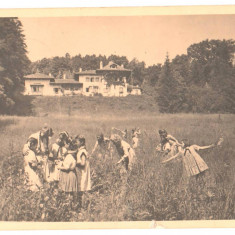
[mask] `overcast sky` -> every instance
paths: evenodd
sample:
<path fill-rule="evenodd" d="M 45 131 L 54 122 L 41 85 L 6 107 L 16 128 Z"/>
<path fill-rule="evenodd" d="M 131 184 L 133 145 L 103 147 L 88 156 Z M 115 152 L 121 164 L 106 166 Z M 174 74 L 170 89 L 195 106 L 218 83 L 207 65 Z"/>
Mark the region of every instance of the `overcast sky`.
<path fill-rule="evenodd" d="M 235 39 L 235 15 L 209 15 L 207 16 L 137 16 L 115 17 L 105 16 L 107 17 L 81 17 L 37 18 L 20 18 L 23 25 L 24 33 L 26 36 L 26 43 L 28 47 L 28 56 L 33 61 L 41 59 L 45 57 L 62 56 L 67 52 L 72 56 L 79 54 L 83 56 L 87 54 L 105 55 L 108 56 L 112 54 L 127 56 L 129 60 L 136 58 L 140 61 L 144 61 L 147 66 L 164 62 L 167 51 L 171 59 L 178 54 L 186 53 L 187 49 L 191 44 L 199 42 L 206 39 Z"/>

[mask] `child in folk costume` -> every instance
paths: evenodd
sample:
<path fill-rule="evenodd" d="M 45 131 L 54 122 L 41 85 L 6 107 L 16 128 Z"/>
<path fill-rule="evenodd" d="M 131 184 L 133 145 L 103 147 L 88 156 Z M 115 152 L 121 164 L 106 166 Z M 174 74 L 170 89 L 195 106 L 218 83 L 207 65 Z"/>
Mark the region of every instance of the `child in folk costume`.
<path fill-rule="evenodd" d="M 205 162 L 197 152 L 200 150 L 203 150 L 213 148 L 217 146 L 220 146 L 223 141 L 222 137 L 216 144 L 213 144 L 206 146 L 190 145 L 188 140 L 183 140 L 181 144 L 181 147 L 179 147 L 179 151 L 177 154 L 170 158 L 162 162 L 163 163 L 169 162 L 170 161 L 180 156 L 182 157 L 184 166 L 186 170 L 187 176 L 189 177 L 193 176 L 197 176 L 203 172 L 205 172 L 208 168 L 207 164 Z"/>
<path fill-rule="evenodd" d="M 122 163 L 122 167 L 121 172 L 126 172 L 129 170 L 131 170 L 135 161 L 135 151 L 131 147 L 126 141 L 122 140 L 120 136 L 116 134 L 112 135 L 111 135 L 110 139 L 113 143 L 115 146 L 118 153 L 121 158 L 118 162 L 118 164 Z"/>
<path fill-rule="evenodd" d="M 39 191 L 42 187 L 42 183 L 39 176 L 38 169 L 40 164 L 39 163 L 36 157 L 36 154 L 35 154 L 38 142 L 37 139 L 31 137 L 31 139 L 30 137 L 25 145 L 24 144 L 23 150 L 24 162 L 25 180 L 25 184 L 28 189 L 32 191 Z"/>
<path fill-rule="evenodd" d="M 48 181 L 51 182 L 55 182 L 59 181 L 60 171 L 58 168 L 58 164 L 59 166 L 62 160 L 63 161 L 65 157 L 68 152 L 66 148 L 65 149 L 65 144 L 63 140 L 63 138 L 58 138 L 55 143 L 51 145 L 51 150 L 48 157 L 49 174 L 49 178 Z"/>
<path fill-rule="evenodd" d="M 76 157 L 74 153 L 77 149 L 76 141 L 72 141 L 69 146 L 68 152 L 63 161 L 58 165 L 57 169 L 60 170 L 59 183 L 59 189 L 64 192 L 72 194 L 74 194 L 78 192 L 78 183 L 76 173 L 76 169 L 75 171 L 76 165 Z M 71 150 L 71 154 L 70 152 Z"/>
<path fill-rule="evenodd" d="M 77 165 L 76 169 L 78 181 L 79 199 L 79 203 L 81 207 L 84 207 L 84 193 L 91 190 L 91 182 L 90 169 L 90 165 L 88 153 L 86 149 L 84 136 L 81 135 L 76 137 L 78 147 L 77 158 Z"/>
<path fill-rule="evenodd" d="M 98 154 L 98 156 L 107 157 L 110 153 L 110 142 L 109 138 L 105 137 L 104 136 L 102 133 L 98 135 L 97 136 L 97 140 L 93 149 L 91 153 L 91 157 L 97 149 L 102 153 Z"/>
<path fill-rule="evenodd" d="M 159 147 L 155 148 L 159 151 L 161 151 L 165 153 L 165 155 L 167 155 L 171 152 L 172 155 L 176 154 L 177 150 L 178 151 L 177 147 L 179 144 L 178 140 L 174 137 L 173 136 L 168 134 L 166 130 L 159 130 L 160 139 L 160 150 Z"/>

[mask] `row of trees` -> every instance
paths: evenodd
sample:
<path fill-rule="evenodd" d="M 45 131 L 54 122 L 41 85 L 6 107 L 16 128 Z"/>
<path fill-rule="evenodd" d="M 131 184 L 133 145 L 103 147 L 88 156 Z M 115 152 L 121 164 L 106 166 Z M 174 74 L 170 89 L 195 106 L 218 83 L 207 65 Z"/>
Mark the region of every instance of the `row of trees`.
<path fill-rule="evenodd" d="M 233 64 L 234 60 L 235 46 L 234 40 L 206 40 L 199 43 L 191 45 L 187 50 L 187 54 L 185 55 L 176 56 L 170 63 L 168 56 L 162 68 L 156 88 L 157 94 L 156 98 L 158 102 L 161 112 L 168 112 L 172 113 L 179 112 L 235 112 L 235 68 Z"/>
<path fill-rule="evenodd" d="M 129 61 L 126 56 L 111 55 L 108 57 L 100 55 L 98 56 L 94 55 L 90 55 L 82 56 L 80 54 L 73 57 L 71 57 L 69 53 L 62 57 L 44 58 L 31 64 L 30 69 L 32 73 L 39 72 L 47 74 L 51 73 L 54 77 L 58 78 L 62 78 L 64 74 L 78 72 L 81 67 L 84 70 L 96 70 L 100 65 L 101 60 L 105 66 L 110 60 L 120 65 L 124 65 L 124 67 L 133 70 L 133 77 L 135 78 L 134 83 L 140 85 L 142 84 L 143 80 L 143 72 L 145 68 L 145 64 L 143 61 L 141 62 L 134 58 L 133 60 Z"/>
<path fill-rule="evenodd" d="M 123 64 L 125 68 L 133 70 L 132 76 L 134 85 L 139 85 L 143 88 L 143 93 L 154 97 L 159 106 L 160 111 L 169 113 L 182 112 L 235 112 L 235 84 L 234 80 L 235 76 L 235 68 L 233 63 L 235 50 L 235 44 L 234 40 L 206 40 L 188 47 L 186 55 L 177 55 L 171 62 L 167 54 L 164 65 L 159 64 L 147 67 L 144 62 L 134 59 L 130 61 L 124 56 L 112 55 L 108 57 L 100 55 L 87 55 L 83 57 L 80 54 L 72 57 L 67 53 L 62 57 L 45 58 L 39 61 L 31 63 L 27 56 L 26 45 L 21 22 L 16 18 L 0 18 L 0 114 L 7 113 L 14 113 L 17 107 L 22 107 L 23 76 L 30 73 L 40 72 L 53 75 L 58 78 L 62 78 L 64 73 L 71 73 L 80 69 L 89 70 L 99 68 L 101 60 L 105 66 L 111 60 L 120 65 Z"/>

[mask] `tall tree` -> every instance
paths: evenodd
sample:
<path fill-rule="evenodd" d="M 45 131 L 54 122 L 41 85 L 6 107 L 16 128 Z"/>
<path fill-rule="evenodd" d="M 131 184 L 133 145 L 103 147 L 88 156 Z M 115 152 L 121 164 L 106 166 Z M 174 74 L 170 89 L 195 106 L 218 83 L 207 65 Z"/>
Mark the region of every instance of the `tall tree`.
<path fill-rule="evenodd" d="M 133 60 L 131 60 L 127 67 L 128 68 L 132 70 L 132 76 L 133 80 L 131 81 L 127 81 L 133 83 L 133 85 L 139 85 L 141 86 L 144 80 L 145 74 L 145 62 L 141 61 L 142 62 L 138 61 L 135 57 Z"/>
<path fill-rule="evenodd" d="M 4 113 L 12 111 L 16 102 L 24 88 L 22 79 L 25 73 L 27 72 L 30 62 L 27 56 L 26 46 L 25 41 L 25 37 L 23 33 L 21 21 L 16 18 L 0 18 L 0 68 L 1 66 L 0 75 L 0 113 Z"/>
<path fill-rule="evenodd" d="M 169 54 L 167 54 L 165 62 L 161 72 L 160 78 L 158 84 L 158 92 L 157 101 L 159 106 L 160 112 L 166 113 L 164 112 L 169 112 L 171 113 L 175 111 L 174 107 L 177 94 L 176 89 L 177 85 L 177 81 L 175 79 L 173 75 L 172 68 L 168 55 Z"/>

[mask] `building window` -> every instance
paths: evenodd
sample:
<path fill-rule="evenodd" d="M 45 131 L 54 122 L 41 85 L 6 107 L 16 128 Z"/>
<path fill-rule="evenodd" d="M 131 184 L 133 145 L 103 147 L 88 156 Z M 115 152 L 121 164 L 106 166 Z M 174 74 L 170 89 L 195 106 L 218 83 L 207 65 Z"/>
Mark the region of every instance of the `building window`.
<path fill-rule="evenodd" d="M 89 82 L 90 81 L 89 77 L 86 77 L 86 82 Z"/>
<path fill-rule="evenodd" d="M 123 87 L 121 85 L 119 88 L 119 95 L 122 96 L 123 94 Z"/>
<path fill-rule="evenodd" d="M 98 93 L 98 86 L 93 86 L 93 91 L 94 93 Z"/>
<path fill-rule="evenodd" d="M 38 93 L 42 92 L 42 87 L 44 86 L 40 85 L 31 85 L 32 93 Z"/>
<path fill-rule="evenodd" d="M 110 64 L 110 68 L 117 68 L 117 65 L 116 64 L 112 64 L 111 66 Z"/>
<path fill-rule="evenodd" d="M 86 92 L 89 92 L 89 88 L 86 88 Z"/>
<path fill-rule="evenodd" d="M 58 94 L 59 90 L 59 88 L 54 88 L 55 95 L 56 94 Z"/>
<path fill-rule="evenodd" d="M 91 82 L 94 82 L 94 77 L 91 77 Z"/>
<path fill-rule="evenodd" d="M 96 77 L 95 80 L 97 82 L 99 82 L 99 77 Z"/>

